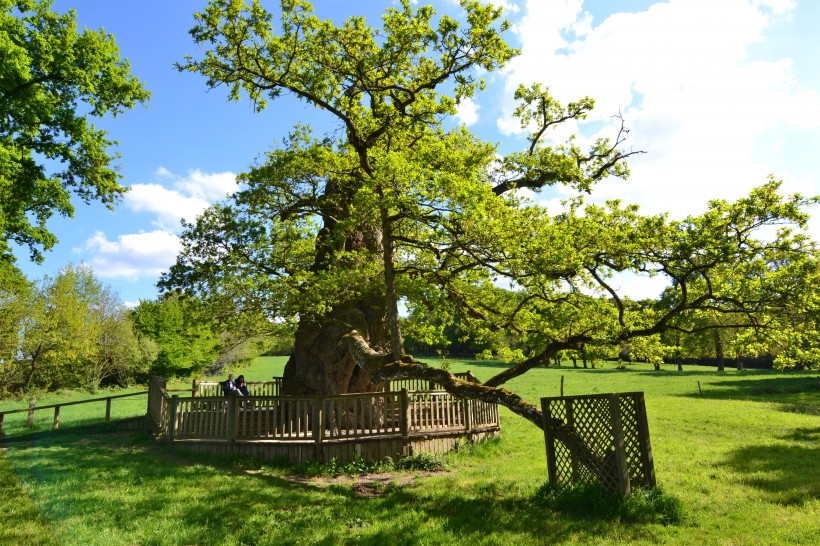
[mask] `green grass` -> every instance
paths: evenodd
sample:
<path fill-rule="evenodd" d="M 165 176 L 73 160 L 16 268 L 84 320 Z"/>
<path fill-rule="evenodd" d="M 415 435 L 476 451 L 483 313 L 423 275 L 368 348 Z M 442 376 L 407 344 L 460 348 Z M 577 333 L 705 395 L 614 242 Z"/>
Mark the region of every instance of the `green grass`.
<path fill-rule="evenodd" d="M 294 469 L 253 461 L 181 455 L 138 434 L 94 434 L 70 426 L 69 407 L 63 410 L 61 431 L 50 432 L 51 411 L 46 412 L 47 424 L 33 434 L 9 434 L 0 445 L 0 543 L 5 544 L 515 544 L 814 544 L 820 542 L 820 375 L 758 371 L 716 373 L 713 369 L 688 367 L 681 373 L 672 369 L 656 372 L 640 365 L 622 369 L 541 368 L 510 382 L 509 387 L 536 404 L 541 396 L 558 396 L 563 375 L 565 395 L 644 390 L 659 491 L 643 494 L 625 503 L 602 498 L 593 491 L 562 497 L 546 488 L 546 464 L 542 431 L 502 408 L 502 438 L 466 448 L 444 458 L 446 471 L 397 470 L 381 481 L 370 475 L 331 481 L 317 471 L 293 478 Z M 281 375 L 285 358 L 265 358 L 253 366 L 237 371 L 253 381 Z M 451 361 L 452 371 L 470 370 L 484 380 L 501 369 L 499 363 Z M 0 402 L 0 408 L 25 406 L 19 402 Z"/>

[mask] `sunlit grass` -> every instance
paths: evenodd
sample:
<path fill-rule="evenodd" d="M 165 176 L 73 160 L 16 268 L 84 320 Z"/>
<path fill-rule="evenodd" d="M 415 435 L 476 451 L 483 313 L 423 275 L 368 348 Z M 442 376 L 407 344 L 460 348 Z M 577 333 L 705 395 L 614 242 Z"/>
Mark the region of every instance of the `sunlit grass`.
<path fill-rule="evenodd" d="M 816 544 L 820 535 L 820 392 L 818 374 L 731 370 L 720 374 L 706 367 L 655 372 L 644 366 L 587 370 L 565 367 L 536 369 L 508 385 L 534 404 L 543 396 L 558 396 L 563 375 L 565 394 L 645 391 L 656 473 L 662 493 L 634 500 L 632 505 L 598 505 L 581 497 L 571 511 L 569 499 L 545 499 L 546 464 L 542 431 L 502 408 L 502 438 L 446 455 L 444 472 L 396 471 L 379 481 L 371 475 L 336 481 L 318 473 L 293 477 L 295 469 L 263 462 L 179 454 L 141 434 L 91 434 L 81 429 L 70 429 L 67 407 L 62 416 L 66 428 L 57 435 L 49 431 L 51 420 L 34 435 L 7 435 L 0 458 L 0 479 L 3 483 L 0 512 L 16 516 L 0 518 L 0 544 L 516 544 L 581 543 L 610 544 Z M 253 381 L 281 375 L 286 358 L 264 358 L 256 365 L 237 371 Z M 451 361 L 452 371 L 470 370 L 484 380 L 503 368 L 499 363 Z M 354 484 L 369 482 L 366 496 Z M 190 382 L 178 381 L 179 388 L 190 386 Z"/>

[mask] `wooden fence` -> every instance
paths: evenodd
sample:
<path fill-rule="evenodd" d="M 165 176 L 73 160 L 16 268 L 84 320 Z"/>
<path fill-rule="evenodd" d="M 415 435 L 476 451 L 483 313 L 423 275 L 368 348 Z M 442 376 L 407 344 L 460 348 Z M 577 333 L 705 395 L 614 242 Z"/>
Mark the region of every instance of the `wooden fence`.
<path fill-rule="evenodd" d="M 407 379 L 403 380 L 395 380 L 386 382 L 384 391 L 400 391 L 404 389 L 411 391 L 425 391 L 440 390 L 440 386 L 431 381 L 420 379 Z M 274 377 L 272 381 L 262 382 L 247 382 L 251 396 L 279 396 L 281 392 L 282 377 Z M 193 397 L 219 397 L 224 395 L 222 388 L 222 382 L 206 381 L 199 381 L 193 379 L 191 392 Z M 478 382 L 477 378 L 469 371 L 452 374 L 457 378 L 465 381 Z"/>
<path fill-rule="evenodd" d="M 5 419 L 5 415 L 19 413 L 27 412 L 27 427 L 33 427 L 35 412 L 49 409 L 53 409 L 53 420 L 52 429 L 56 430 L 59 428 L 61 408 L 68 406 L 100 402 L 105 401 L 105 422 L 110 422 L 111 418 L 111 414 L 112 400 L 121 398 L 145 395 L 149 391 L 142 391 L 140 392 L 117 395 L 63 403 L 37 406 L 34 399 L 30 400 L 28 408 L 13 410 L 0 411 L 0 433 L 2 433 Z"/>
<path fill-rule="evenodd" d="M 193 397 L 224 397 L 222 386 L 223 382 L 199 381 L 194 378 L 191 391 Z M 251 396 L 279 396 L 281 389 L 281 378 L 273 378 L 273 381 L 263 382 L 247 382 Z"/>
<path fill-rule="evenodd" d="M 394 439 L 407 443 L 414 438 L 428 438 L 437 435 L 452 435 L 497 432 L 499 428 L 497 405 L 475 400 L 459 399 L 446 392 L 412 392 L 408 390 L 323 396 L 209 396 L 200 394 L 213 387 L 209 384 L 198 383 L 196 387 L 197 396 L 184 397 L 168 395 L 163 378 L 152 378 L 149 390 L 149 412 L 159 433 L 169 442 L 283 442 L 316 444 L 315 453 L 321 453 L 323 444 L 350 441 Z M 278 381 L 273 388 L 258 383 L 257 392 L 280 388 Z"/>
<path fill-rule="evenodd" d="M 591 395 L 541 398 L 544 421 L 544 429 L 549 479 L 552 487 L 562 487 L 570 484 L 589 483 L 599 483 L 608 490 L 628 496 L 634 487 L 655 487 L 654 465 L 643 392 Z"/>

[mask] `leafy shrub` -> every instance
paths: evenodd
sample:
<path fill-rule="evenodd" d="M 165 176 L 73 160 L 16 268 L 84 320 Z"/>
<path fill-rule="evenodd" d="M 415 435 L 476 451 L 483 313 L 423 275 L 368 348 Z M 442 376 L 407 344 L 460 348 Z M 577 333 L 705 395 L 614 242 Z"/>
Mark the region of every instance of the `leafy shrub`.
<path fill-rule="evenodd" d="M 442 461 L 430 454 L 426 453 L 418 453 L 398 460 L 395 464 L 395 468 L 398 470 L 411 470 L 434 471 L 440 471 L 444 469 L 444 465 Z"/>

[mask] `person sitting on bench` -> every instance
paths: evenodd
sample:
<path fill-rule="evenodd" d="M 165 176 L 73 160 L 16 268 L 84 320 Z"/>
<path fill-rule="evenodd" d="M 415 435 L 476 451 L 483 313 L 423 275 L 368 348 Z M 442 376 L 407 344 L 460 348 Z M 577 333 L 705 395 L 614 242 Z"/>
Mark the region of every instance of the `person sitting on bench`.
<path fill-rule="evenodd" d="M 238 391 L 236 382 L 234 380 L 234 375 L 231 373 L 226 381 L 222 383 L 223 392 L 226 397 L 235 391 L 241 396 L 241 392 Z"/>
<path fill-rule="evenodd" d="M 241 375 L 237 377 L 236 383 L 236 387 L 239 392 L 242 396 L 246 396 L 246 397 L 251 395 L 249 389 L 245 380 L 244 375 Z"/>

